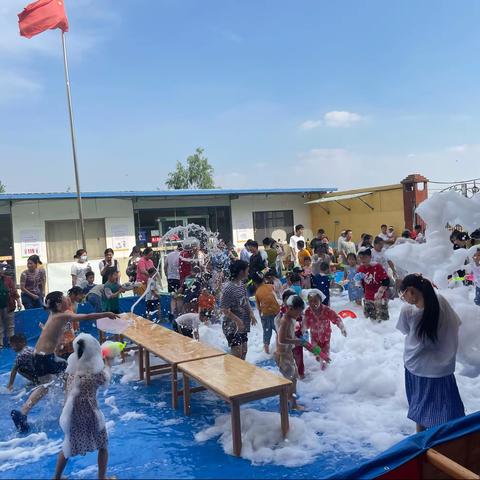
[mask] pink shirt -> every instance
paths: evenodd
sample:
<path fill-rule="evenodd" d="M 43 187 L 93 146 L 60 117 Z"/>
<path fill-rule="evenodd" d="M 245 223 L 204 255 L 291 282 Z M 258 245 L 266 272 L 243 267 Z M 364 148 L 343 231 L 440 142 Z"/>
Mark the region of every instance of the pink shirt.
<path fill-rule="evenodd" d="M 142 256 L 138 262 L 137 265 L 137 269 L 136 280 L 137 282 L 141 282 L 146 284 L 148 281 L 149 276 L 148 275 L 141 272 L 141 270 L 143 270 L 147 271 L 151 268 L 154 268 L 154 264 L 152 260 Z"/>

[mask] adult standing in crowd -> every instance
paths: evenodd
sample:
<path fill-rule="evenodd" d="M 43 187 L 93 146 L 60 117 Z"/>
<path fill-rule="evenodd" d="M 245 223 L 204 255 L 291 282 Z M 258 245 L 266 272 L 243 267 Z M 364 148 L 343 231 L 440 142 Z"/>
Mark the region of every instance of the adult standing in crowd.
<path fill-rule="evenodd" d="M 300 224 L 295 226 L 294 234 L 291 237 L 289 242 L 290 252 L 290 262 L 292 266 L 298 265 L 298 252 L 299 250 L 297 245 L 299 241 L 303 241 L 305 245 L 305 239 L 303 235 L 304 231 L 304 226 Z"/>
<path fill-rule="evenodd" d="M 220 305 L 224 318 L 222 328 L 227 341 L 233 355 L 239 358 L 245 359 L 248 348 L 248 334 L 251 325 L 256 325 L 256 320 L 248 299 L 245 283 L 248 276 L 249 268 L 249 264 L 241 260 L 231 262 L 230 269 L 231 280 L 225 286 L 223 290 Z"/>
<path fill-rule="evenodd" d="M 248 263 L 252 254 L 251 255 L 250 248 L 250 244 L 253 240 L 252 239 L 248 239 L 245 243 L 243 248 L 240 253 L 240 260 L 244 261 Z"/>
<path fill-rule="evenodd" d="M 140 247 L 136 246 L 134 246 L 129 257 L 126 272 L 129 282 L 135 282 L 136 280 L 136 274 L 138 261 L 140 260 L 141 256 L 141 251 Z"/>
<path fill-rule="evenodd" d="M 136 281 L 142 283 L 142 287 L 138 288 L 135 292 L 137 294 L 143 294 L 146 288 L 149 277 L 148 271 L 150 268 L 154 268 L 153 257 L 153 248 L 148 247 L 143 250 L 142 256 L 139 260 L 137 264 L 137 268 Z"/>
<path fill-rule="evenodd" d="M 170 319 L 172 320 L 181 312 L 179 299 L 177 297 L 177 293 L 181 286 L 180 281 L 179 263 L 180 259 L 180 254 L 182 250 L 182 245 L 179 243 L 176 249 L 167 254 L 164 259 L 164 272 L 167 279 L 168 291 L 171 295 L 171 308 Z"/>
<path fill-rule="evenodd" d="M 454 376 L 458 343 L 458 333 L 461 320 L 444 297 L 436 293 L 430 281 L 417 274 L 410 274 L 405 277 L 400 288 L 401 296 L 408 304 L 402 308 L 396 328 L 406 335 L 404 354 L 406 392 L 409 406 L 408 417 L 416 423 L 417 432 L 445 423 L 465 415 L 464 408 Z"/>
<path fill-rule="evenodd" d="M 104 259 L 99 262 L 99 266 L 100 274 L 102 277 L 102 284 L 106 284 L 108 280 L 108 276 L 109 270 L 113 268 L 118 274 L 118 278 L 120 282 L 120 272 L 117 260 L 113 258 L 114 252 L 112 248 L 107 248 L 104 252 Z"/>
<path fill-rule="evenodd" d="M 91 266 L 88 262 L 88 257 L 86 249 L 79 249 L 74 256 L 75 262 L 71 267 L 72 287 L 78 286 L 83 288 L 86 282 L 86 273 L 91 270 Z"/>
<path fill-rule="evenodd" d="M 10 276 L 8 275 L 10 267 L 6 264 L 2 264 L 0 267 L 0 348 L 4 348 L 4 337 L 6 332 L 8 340 L 15 334 L 15 320 L 14 316 L 15 308 L 21 309 L 21 305 L 15 284 Z"/>
<path fill-rule="evenodd" d="M 325 230 L 321 228 L 319 229 L 318 229 L 316 237 L 311 240 L 310 245 L 310 249 L 311 249 L 313 253 L 317 247 L 321 245 L 322 241 L 325 236 Z"/>
<path fill-rule="evenodd" d="M 268 266 L 268 259 L 265 251 L 260 251 L 259 248 L 258 242 L 254 241 L 251 241 L 250 246 L 250 250 L 252 254 L 250 258 L 249 265 L 249 276 L 250 280 L 254 281 L 258 278 L 263 278 L 263 272 Z"/>
<path fill-rule="evenodd" d="M 386 242 L 389 240 L 388 231 L 388 227 L 386 224 L 382 224 L 381 226 L 381 230 L 377 237 L 379 237 Z"/>
<path fill-rule="evenodd" d="M 44 269 L 39 267 L 42 263 L 37 255 L 31 255 L 27 261 L 27 269 L 23 271 L 20 278 L 21 298 L 23 305 L 26 310 L 36 308 L 42 308 L 45 291 L 46 277 Z"/>
<path fill-rule="evenodd" d="M 355 254 L 357 253 L 355 244 L 352 239 L 353 235 L 352 229 L 346 229 L 344 235 L 339 238 L 338 253 L 340 258 L 339 259 L 340 263 L 347 264 L 347 256 L 351 253 Z"/>

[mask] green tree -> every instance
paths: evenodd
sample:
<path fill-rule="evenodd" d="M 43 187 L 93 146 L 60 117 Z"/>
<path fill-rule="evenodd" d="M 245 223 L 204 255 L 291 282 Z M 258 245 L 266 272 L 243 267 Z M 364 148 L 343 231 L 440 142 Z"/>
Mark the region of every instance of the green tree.
<path fill-rule="evenodd" d="M 197 148 L 194 154 L 188 157 L 185 165 L 178 161 L 177 162 L 175 171 L 169 173 L 166 183 L 167 188 L 172 189 L 212 189 L 216 187 L 213 178 L 214 170 L 204 153 L 204 149 L 200 148 Z"/>
<path fill-rule="evenodd" d="M 5 193 L 6 191 L 6 187 L 0 180 L 0 193 Z"/>

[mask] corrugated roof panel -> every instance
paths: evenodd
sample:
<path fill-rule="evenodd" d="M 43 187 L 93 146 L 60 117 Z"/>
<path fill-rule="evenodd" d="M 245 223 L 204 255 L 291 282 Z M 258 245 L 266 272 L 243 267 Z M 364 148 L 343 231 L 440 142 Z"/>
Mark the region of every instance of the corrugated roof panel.
<path fill-rule="evenodd" d="M 82 192 L 82 198 L 123 198 L 146 197 L 159 197 L 210 196 L 241 195 L 281 194 L 303 194 L 333 192 L 338 190 L 333 187 L 322 187 L 318 188 L 296 188 L 274 189 L 223 189 L 201 190 L 186 190 L 130 191 L 106 192 Z M 32 200 L 63 199 L 76 198 L 76 192 L 54 192 L 50 193 L 12 193 L 0 194 L 0 200 Z"/>

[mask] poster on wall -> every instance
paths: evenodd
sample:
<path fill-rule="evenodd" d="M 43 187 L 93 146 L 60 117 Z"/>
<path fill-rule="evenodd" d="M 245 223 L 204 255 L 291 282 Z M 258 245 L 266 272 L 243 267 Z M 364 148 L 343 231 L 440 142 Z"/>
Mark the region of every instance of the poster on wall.
<path fill-rule="evenodd" d="M 129 250 L 129 232 L 128 225 L 115 225 L 111 227 L 112 248 L 115 250 Z"/>
<path fill-rule="evenodd" d="M 20 232 L 21 245 L 22 257 L 26 258 L 32 255 L 40 255 L 41 244 L 40 239 L 40 232 L 37 230 L 25 230 Z"/>
<path fill-rule="evenodd" d="M 236 226 L 237 234 L 237 240 L 240 242 L 244 242 L 248 240 L 251 229 L 248 228 L 248 222 L 244 221 L 239 221 Z"/>

